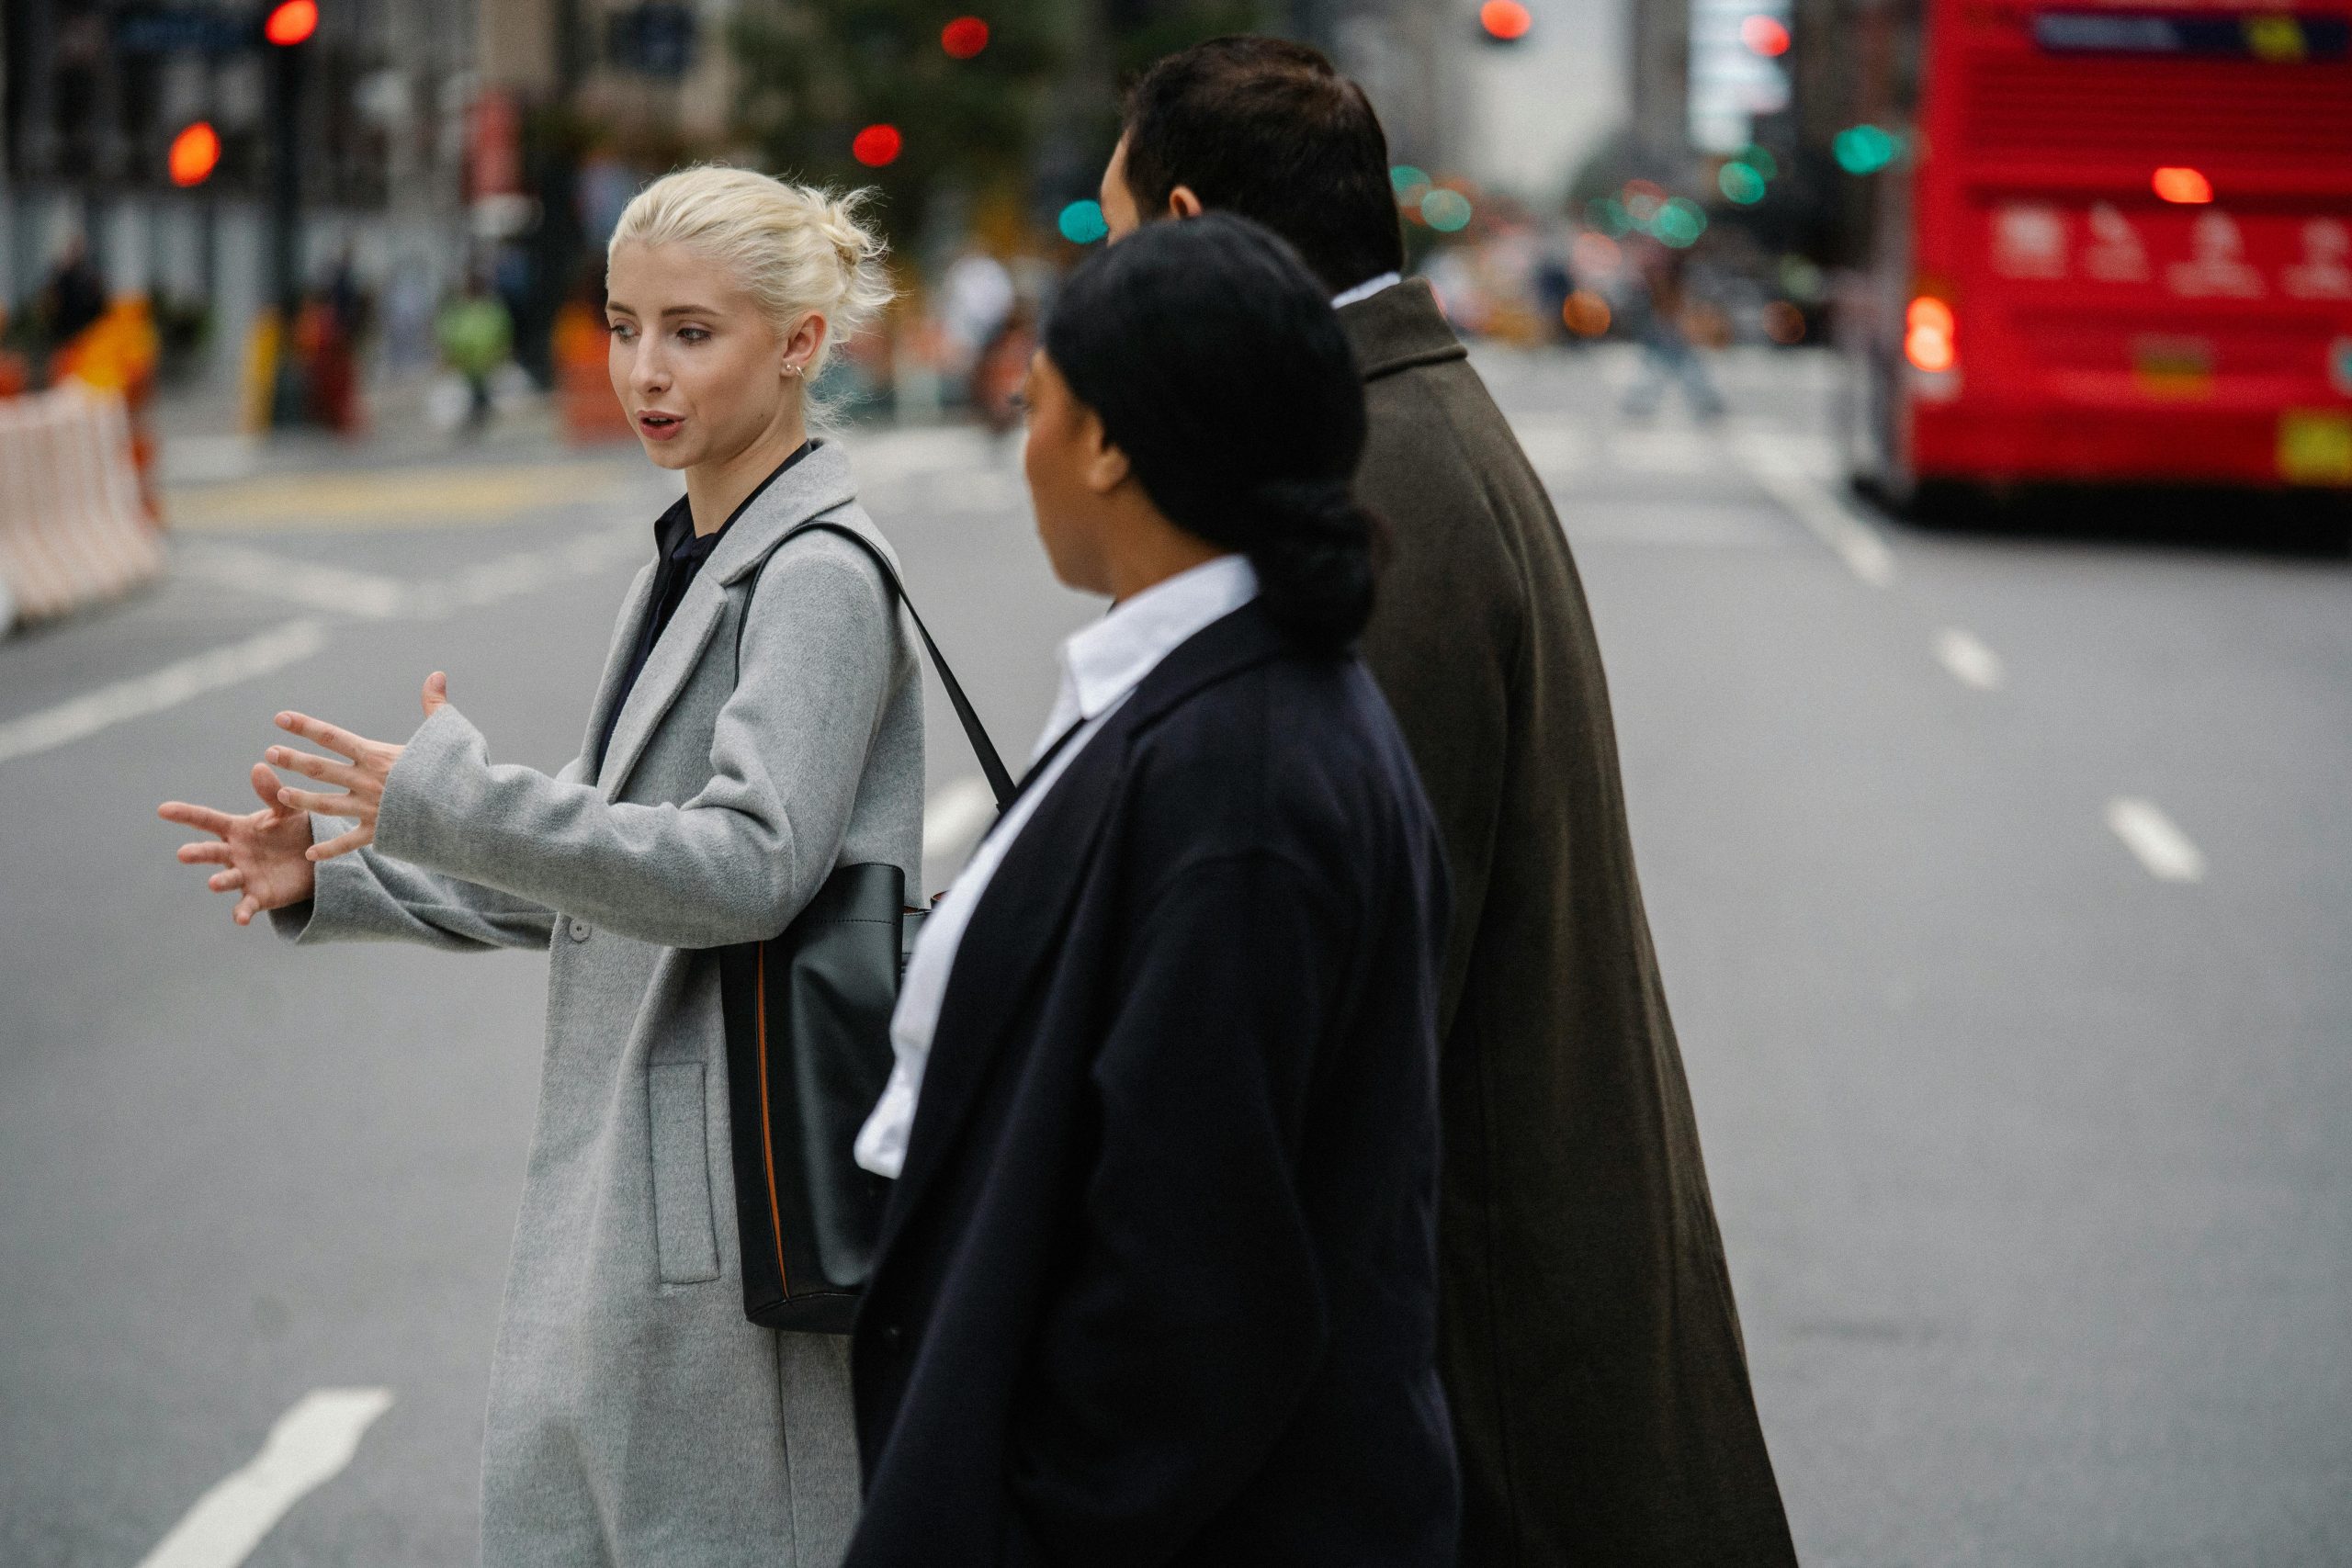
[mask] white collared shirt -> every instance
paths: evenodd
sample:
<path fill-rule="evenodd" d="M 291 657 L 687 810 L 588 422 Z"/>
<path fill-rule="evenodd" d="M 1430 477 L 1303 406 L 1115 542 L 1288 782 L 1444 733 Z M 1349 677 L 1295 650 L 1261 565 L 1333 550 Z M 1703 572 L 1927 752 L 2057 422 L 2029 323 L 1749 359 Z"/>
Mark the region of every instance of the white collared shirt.
<path fill-rule="evenodd" d="M 1391 271 L 1374 276 L 1338 294 L 1330 300 L 1334 310 L 1372 297 L 1402 281 L 1402 273 Z"/>
<path fill-rule="evenodd" d="M 970 917 L 1011 847 L 1070 762 L 1152 670 L 1182 643 L 1256 597 L 1260 588 L 1255 570 L 1244 556 L 1226 554 L 1119 602 L 1103 618 L 1064 641 L 1057 701 L 1032 755 L 1033 765 L 1066 730 L 1076 730 L 987 834 L 959 875 L 922 924 L 905 973 L 890 1031 L 895 1060 L 891 1077 L 854 1143 L 854 1161 L 868 1171 L 895 1179 L 900 1173 L 933 1038 L 957 952 Z"/>

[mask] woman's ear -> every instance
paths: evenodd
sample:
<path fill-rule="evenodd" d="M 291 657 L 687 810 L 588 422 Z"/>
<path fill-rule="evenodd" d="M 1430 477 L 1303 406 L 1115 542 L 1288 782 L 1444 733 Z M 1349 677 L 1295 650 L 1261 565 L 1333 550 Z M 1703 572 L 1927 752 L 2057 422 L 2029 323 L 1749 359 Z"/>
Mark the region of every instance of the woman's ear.
<path fill-rule="evenodd" d="M 812 311 L 803 316 L 786 338 L 782 363 L 784 375 L 802 377 L 821 351 L 829 332 L 829 324 L 823 315 Z"/>

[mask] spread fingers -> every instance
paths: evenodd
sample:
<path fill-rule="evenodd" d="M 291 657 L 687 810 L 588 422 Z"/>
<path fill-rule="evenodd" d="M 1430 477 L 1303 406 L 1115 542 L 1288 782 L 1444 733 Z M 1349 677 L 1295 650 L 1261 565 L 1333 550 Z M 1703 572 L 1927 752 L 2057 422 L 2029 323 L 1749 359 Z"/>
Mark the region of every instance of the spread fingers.
<path fill-rule="evenodd" d="M 278 790 L 278 800 L 281 806 L 291 809 L 311 811 L 331 816 L 352 817 L 359 815 L 359 802 L 352 794 L 324 795 L 288 787 Z"/>
<path fill-rule="evenodd" d="M 310 778 L 349 788 L 362 778 L 359 771 L 351 765 L 311 753 L 283 747 L 271 747 L 265 755 L 271 765 L 300 773 Z"/>

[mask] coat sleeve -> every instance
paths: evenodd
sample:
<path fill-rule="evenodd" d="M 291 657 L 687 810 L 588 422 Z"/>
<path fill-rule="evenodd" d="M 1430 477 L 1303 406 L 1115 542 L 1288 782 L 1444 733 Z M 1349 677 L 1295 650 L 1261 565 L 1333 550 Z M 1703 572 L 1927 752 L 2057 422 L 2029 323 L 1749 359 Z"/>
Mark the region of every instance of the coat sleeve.
<path fill-rule="evenodd" d="M 814 550 L 780 553 L 761 576 L 741 640 L 741 674 L 714 724 L 708 784 L 682 805 L 608 802 L 593 784 L 491 761 L 485 739 L 454 706 L 444 706 L 417 730 L 389 778 L 377 826 L 377 849 L 401 861 L 573 915 L 617 934 L 673 947 L 705 948 L 770 938 L 782 930 L 817 891 L 839 854 L 873 738 L 897 677 L 895 602 L 870 567 Z"/>
<path fill-rule="evenodd" d="M 382 854 L 371 847 L 321 863 L 312 899 L 270 913 L 277 934 L 300 945 L 338 941 L 406 941 L 451 951 L 484 951 L 501 948 L 544 949 L 551 942 L 556 913 L 543 904 L 412 865 Z M 349 822 L 319 817 L 313 836 L 321 842 L 349 827 Z"/>
<path fill-rule="evenodd" d="M 1091 1077 L 1101 1122 L 1072 1267 L 1046 1305 L 1032 1374 L 1012 1430 L 1012 1484 L 1029 1529 L 1057 1561 L 1109 1568 L 1161 1562 L 1239 1491 L 1292 1416 L 1329 1340 L 1329 1306 L 1297 1173 L 1311 1081 L 1353 935 L 1345 903 L 1285 858 L 1256 852 L 1204 862 L 1182 873 L 1151 903 Z"/>

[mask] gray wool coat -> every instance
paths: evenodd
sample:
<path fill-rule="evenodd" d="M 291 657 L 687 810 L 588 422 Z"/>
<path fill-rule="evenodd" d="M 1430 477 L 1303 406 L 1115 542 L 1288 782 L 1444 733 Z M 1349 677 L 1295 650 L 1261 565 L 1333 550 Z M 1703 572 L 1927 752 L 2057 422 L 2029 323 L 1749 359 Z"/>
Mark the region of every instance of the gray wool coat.
<path fill-rule="evenodd" d="M 838 446 L 820 444 L 738 515 L 688 589 L 627 698 L 600 772 L 587 761 L 650 599 L 653 565 L 639 573 L 619 619 L 580 759 L 554 776 L 492 760 L 484 737 L 452 705 L 424 722 L 390 774 L 372 848 L 322 863 L 312 902 L 277 914 L 295 940 L 407 940 L 449 949 L 544 948 L 550 958 L 542 1087 L 491 1381 L 483 1463 L 483 1562 L 491 1568 L 829 1568 L 847 1546 L 859 1489 L 845 1339 L 772 1332 L 745 1320 L 739 1271 L 718 954 L 705 949 L 776 935 L 840 864 L 889 861 L 919 877 L 923 773 L 920 668 L 886 582 L 855 546 L 821 531 L 777 541 L 820 513 L 880 543 Z"/>

